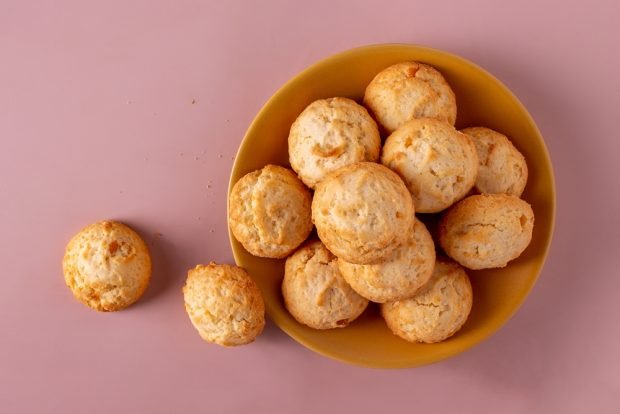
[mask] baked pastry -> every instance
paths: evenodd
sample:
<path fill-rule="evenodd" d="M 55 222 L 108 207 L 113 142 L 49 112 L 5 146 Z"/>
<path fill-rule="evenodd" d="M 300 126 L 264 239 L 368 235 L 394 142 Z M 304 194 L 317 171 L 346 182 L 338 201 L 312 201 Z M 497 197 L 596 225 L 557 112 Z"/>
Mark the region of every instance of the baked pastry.
<path fill-rule="evenodd" d="M 272 165 L 268 165 L 263 168 L 245 175 L 234 186 L 231 192 L 229 202 L 229 222 L 233 235 L 244 247 L 247 251 L 256 256 L 272 258 L 282 258 L 287 256 L 295 250 L 308 236 L 312 230 L 311 211 L 311 196 L 310 192 L 297 177 L 293 171 L 283 167 Z"/>
<path fill-rule="evenodd" d="M 381 305 L 381 312 L 388 326 L 393 333 L 410 342 L 435 343 L 445 340 L 457 332 L 465 323 L 471 310 L 473 298 L 472 288 L 468 277 L 462 267 L 455 263 L 437 260 L 431 279 L 427 285 L 414 296 L 409 299 L 386 303 Z"/>
<path fill-rule="evenodd" d="M 476 147 L 479 161 L 479 167 L 475 187 L 478 193 L 503 194 L 513 195 L 519 197 L 523 193 L 528 177 L 528 168 L 524 157 L 506 136 L 489 128 L 481 127 L 471 127 L 460 130 L 471 138 Z"/>
<path fill-rule="evenodd" d="M 413 227 L 409 232 L 408 240 L 403 244 L 395 249 L 383 262 L 375 264 L 361 265 L 349 263 L 342 259 L 338 260 L 339 269 L 344 278 L 354 290 L 362 296 L 374 302 L 381 303 L 409 298 L 427 283 L 431 276 L 435 263 L 435 247 L 430 234 L 423 223 L 416 219 Z"/>
<path fill-rule="evenodd" d="M 417 118 L 434 118 L 454 125 L 456 118 L 456 101 L 454 93 L 440 72 L 428 65 L 415 62 L 402 62 L 389 67 L 378 73 L 366 88 L 364 98 L 364 103 L 370 110 L 380 125 L 389 133 L 393 132 L 409 120 Z"/>
<path fill-rule="evenodd" d="M 377 125 L 364 107 L 347 98 L 336 97 L 316 100 L 305 108 L 292 125 L 288 136 L 289 159 L 292 167 L 297 173 L 302 181 L 310 188 L 315 188 L 316 184 L 324 178 L 326 174 L 346 165 L 361 161 L 378 161 L 381 147 L 381 141 Z"/>
<path fill-rule="evenodd" d="M 345 327 L 354 320 L 364 311 L 368 304 L 368 300 L 358 295 L 345 281 L 338 270 L 337 259 L 320 241 L 313 241 L 304 245 L 286 260 L 285 267 L 285 274 L 282 284 L 282 292 L 286 308 L 297 321 L 315 329 L 328 329 Z"/>
<path fill-rule="evenodd" d="M 80 302 L 98 311 L 117 311 L 125 308 L 137 301 L 145 291 L 151 278 L 151 259 L 147 246 L 137 233 L 129 227 L 121 223 L 113 221 L 102 221 L 87 226 L 74 236 L 67 245 L 63 261 L 63 271 L 66 284 Z"/>
<path fill-rule="evenodd" d="M 312 203 L 312 215 L 319 237 L 330 251 L 338 257 L 351 263 L 366 264 L 385 260 L 396 248 L 407 240 L 409 232 L 402 230 L 411 228 L 414 218 L 414 208 L 412 199 L 403 182 L 395 173 L 380 164 L 365 162 L 360 162 L 343 167 L 331 173 L 317 186 Z"/>
<path fill-rule="evenodd" d="M 501 194 L 472 195 L 452 207 L 444 216 L 440 224 L 439 235 L 439 241 L 446 254 L 467 268 L 474 269 L 496 268 L 505 267 L 508 262 L 518 257 L 526 249 L 532 238 L 534 215 L 532 208 L 528 203 L 515 196 Z"/>
<path fill-rule="evenodd" d="M 212 262 L 207 265 L 199 265 L 189 271 L 183 291 L 185 308 L 193 325 L 204 340 L 210 342 L 225 346 L 233 346 L 246 344 L 254 341 L 257 336 L 261 333 L 265 325 L 264 304 L 259 288 L 253 280 L 243 268 L 227 265 L 219 265 Z"/>
<path fill-rule="evenodd" d="M 381 162 L 399 174 L 405 182 L 413 197 L 416 211 L 423 213 L 439 212 L 465 196 L 475 184 L 478 168 L 478 159 L 475 147 L 470 138 L 445 122 L 433 119 L 424 118 L 412 120 L 403 125 L 388 137 L 383 148 Z"/>

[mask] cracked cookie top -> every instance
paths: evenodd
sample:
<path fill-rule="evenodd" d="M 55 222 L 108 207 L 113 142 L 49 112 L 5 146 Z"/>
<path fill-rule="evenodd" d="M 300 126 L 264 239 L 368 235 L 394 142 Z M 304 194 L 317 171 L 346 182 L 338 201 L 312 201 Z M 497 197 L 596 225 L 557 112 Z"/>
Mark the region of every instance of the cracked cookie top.
<path fill-rule="evenodd" d="M 409 120 L 417 118 L 432 118 L 442 120 L 454 126 L 457 110 L 455 95 L 441 73 L 431 66 L 416 62 L 403 62 L 391 66 L 378 73 L 366 88 L 364 98 L 364 103 L 387 133 L 391 133 Z"/>
<path fill-rule="evenodd" d="M 294 251 L 308 236 L 312 230 L 311 211 L 311 192 L 306 188 L 293 171 L 284 167 L 273 165 L 268 165 L 259 170 L 246 174 L 234 186 L 229 197 L 229 224 L 234 236 L 244 247 L 247 251 L 256 256 L 274 258 L 284 258 Z"/>
<path fill-rule="evenodd" d="M 521 197 L 527 182 L 528 170 L 525 158 L 505 135 L 485 127 L 469 127 L 460 131 L 470 136 L 475 145 L 479 161 L 479 169 L 475 184 L 475 188 L 478 193 L 500 194 L 502 193 Z"/>
<path fill-rule="evenodd" d="M 261 294 L 257 285 L 244 269 L 236 266 L 226 265 L 219 265 L 212 262 L 207 265 L 199 265 L 189 271 L 185 285 L 183 289 L 185 308 L 193 325 L 204 340 L 225 346 L 243 345 L 252 342 L 262 331 L 265 325 L 264 304 Z"/>
<path fill-rule="evenodd" d="M 367 308 L 368 301 L 356 293 L 346 282 L 340 273 L 337 263 L 337 258 L 319 241 L 311 241 L 304 245 L 286 260 L 285 269 L 285 274 L 282 284 L 282 291 L 286 308 L 297 321 L 315 329 L 345 328 Z"/>
<path fill-rule="evenodd" d="M 414 220 L 414 205 L 411 196 L 402 180 L 391 170 L 380 164 L 367 162 L 360 162 L 343 167 L 331 173 L 317 186 L 312 203 L 312 217 L 320 239 L 333 254 L 351 263 L 362 264 L 376 263 L 385 259 L 399 246 L 406 241 Z"/>
<path fill-rule="evenodd" d="M 343 276 L 355 291 L 364 297 L 374 302 L 381 303 L 409 298 L 413 295 L 427 283 L 431 276 L 435 263 L 435 247 L 431 235 L 424 224 L 416 219 L 412 229 L 408 231 L 409 238 L 381 263 L 364 265 L 352 264 L 341 259 L 337 260 L 339 268 Z"/>
<path fill-rule="evenodd" d="M 439 242 L 446 254 L 467 268 L 474 269 L 497 268 L 506 266 L 508 262 L 520 256 L 529 244 L 532 238 L 534 215 L 532 208 L 527 202 L 515 196 L 500 194 L 473 195 L 454 205 L 442 218 L 439 228 Z"/>
<path fill-rule="evenodd" d="M 381 312 L 388 326 L 393 333 L 408 341 L 413 342 L 433 343 L 443 341 L 458 331 L 466 321 L 471 310 L 473 298 L 472 288 L 468 276 L 462 267 L 455 262 L 440 261 L 436 262 L 434 270 L 430 280 L 424 288 L 414 296 L 408 299 L 381 304 Z"/>
<path fill-rule="evenodd" d="M 79 301 L 98 311 L 117 311 L 125 308 L 138 300 L 147 288 L 151 275 L 151 259 L 149 251 L 143 240 L 133 229 L 122 223 L 114 221 L 102 221 L 87 226 L 74 236 L 68 244 L 62 263 L 65 282 Z"/>
<path fill-rule="evenodd" d="M 458 131 L 451 125 L 435 119 L 416 119 L 406 123 L 388 137 L 383 148 L 381 162 L 401 176 L 412 195 L 417 213 L 432 213 L 444 210 L 467 194 L 475 183 L 478 170 L 478 159 L 475 147 L 469 136 Z"/>
<path fill-rule="evenodd" d="M 336 97 L 327 99 L 321 99 L 313 102 L 300 114 L 291 127 L 288 139 L 289 160 L 293 169 L 308 187 L 313 188 L 330 172 L 347 165 L 362 161 L 378 161 L 381 147 L 381 141 L 377 125 L 364 107 L 349 98 Z"/>

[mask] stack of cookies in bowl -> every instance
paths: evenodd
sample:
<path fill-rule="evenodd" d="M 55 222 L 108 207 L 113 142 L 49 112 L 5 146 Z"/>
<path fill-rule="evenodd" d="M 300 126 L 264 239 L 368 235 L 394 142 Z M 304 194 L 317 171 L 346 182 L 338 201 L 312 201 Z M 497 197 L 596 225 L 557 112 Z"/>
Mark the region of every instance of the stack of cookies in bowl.
<path fill-rule="evenodd" d="M 429 343 L 443 341 L 458 331 L 466 321 L 474 300 L 467 270 L 503 267 L 522 253 L 531 241 L 534 218 L 530 205 L 519 198 L 527 181 L 527 166 L 524 158 L 505 135 L 487 128 L 476 126 L 459 131 L 454 128 L 457 108 L 454 93 L 441 74 L 430 66 L 414 62 L 406 62 L 391 66 L 377 74 L 367 87 L 362 104 L 344 97 L 320 99 L 307 106 L 291 126 L 288 141 L 290 168 L 270 165 L 246 175 L 233 186 L 229 201 L 229 223 L 234 236 L 253 256 L 286 259 L 282 293 L 285 307 L 297 321 L 314 329 L 345 328 L 363 312 L 370 302 L 378 303 L 388 327 L 397 335 L 408 341 Z M 425 223 L 437 216 L 440 225 L 430 233 Z"/>

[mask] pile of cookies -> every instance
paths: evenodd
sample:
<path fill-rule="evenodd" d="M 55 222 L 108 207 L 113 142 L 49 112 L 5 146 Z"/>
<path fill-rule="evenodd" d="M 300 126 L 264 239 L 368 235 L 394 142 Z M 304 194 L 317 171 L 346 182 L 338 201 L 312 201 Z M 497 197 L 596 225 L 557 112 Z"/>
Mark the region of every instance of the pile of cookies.
<path fill-rule="evenodd" d="M 366 89 L 362 105 L 348 98 L 338 97 L 317 100 L 304 109 L 292 125 L 287 142 L 291 169 L 271 164 L 244 176 L 233 186 L 229 201 L 229 224 L 235 238 L 254 256 L 286 260 L 282 289 L 284 304 L 296 321 L 316 329 L 344 328 L 362 314 L 370 302 L 380 303 L 381 313 L 391 331 L 408 341 L 432 343 L 445 340 L 464 326 L 472 307 L 472 287 L 465 269 L 502 268 L 524 251 L 532 239 L 534 216 L 530 205 L 519 198 L 526 186 L 528 171 L 525 159 L 505 135 L 482 126 L 456 130 L 456 97 L 443 76 L 429 65 L 406 61 L 379 72 Z M 118 311 L 131 305 L 141 298 L 151 279 L 151 256 L 145 243 L 135 231 L 119 222 L 101 221 L 84 228 L 68 243 L 63 260 L 65 282 L 79 301 L 98 311 Z M 263 298 L 254 280 L 240 267 L 211 263 L 190 269 L 183 291 L 185 307 L 192 324 L 204 340 L 226 346 L 250 344 L 262 331 L 265 323 Z M 433 236 L 420 218 L 440 213 L 438 232 Z M 435 253 L 438 245 L 448 257 Z M 318 237 L 311 236 L 314 226 Z"/>
<path fill-rule="evenodd" d="M 246 175 L 235 184 L 230 195 L 229 224 L 235 237 L 251 254 L 261 257 L 286 259 L 282 290 L 284 305 L 297 321 L 315 329 L 344 328 L 363 313 L 370 301 L 380 304 L 382 317 L 395 334 L 409 341 L 430 343 L 444 340 L 459 330 L 467 320 L 473 301 L 472 289 L 466 270 L 504 267 L 523 252 L 531 241 L 534 218 L 531 206 L 520 198 L 527 181 L 527 162 L 506 136 L 482 126 L 458 130 L 454 127 L 457 109 L 455 95 L 442 75 L 432 67 L 418 62 L 406 62 L 391 66 L 377 74 L 366 88 L 362 106 L 349 98 L 339 97 L 317 100 L 306 107 L 291 126 L 288 142 L 289 159 L 292 169 L 270 165 Z M 437 213 L 441 216 L 435 240 L 420 218 Z M 314 224 L 318 238 L 311 236 Z M 445 254 L 436 253 L 437 244 Z"/>

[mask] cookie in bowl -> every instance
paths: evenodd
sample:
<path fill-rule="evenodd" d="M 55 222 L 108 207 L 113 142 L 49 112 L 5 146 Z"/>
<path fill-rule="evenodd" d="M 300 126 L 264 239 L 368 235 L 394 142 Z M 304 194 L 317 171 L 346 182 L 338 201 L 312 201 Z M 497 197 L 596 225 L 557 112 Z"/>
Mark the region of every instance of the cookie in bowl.
<path fill-rule="evenodd" d="M 425 285 L 431 277 L 435 263 L 435 249 L 433 240 L 425 225 L 420 221 L 416 219 L 413 227 L 409 232 L 409 238 L 382 262 L 375 264 L 360 265 L 347 262 L 342 259 L 338 259 L 339 268 L 344 278 L 354 290 L 362 296 L 376 303 L 381 303 L 409 298 Z"/>
<path fill-rule="evenodd" d="M 437 260 L 431 279 L 423 289 L 413 297 L 403 300 L 385 303 L 381 305 L 381 313 L 391 331 L 396 335 L 410 342 L 434 343 L 443 341 L 455 334 L 464 325 L 472 308 L 473 298 L 472 286 L 466 273 L 462 267 L 456 263 L 443 260 Z"/>
<path fill-rule="evenodd" d="M 244 247 L 247 251 L 256 256 L 271 258 L 284 258 L 294 251 L 308 236 L 312 230 L 311 207 L 311 194 L 294 172 L 289 169 L 275 165 L 267 165 L 262 169 L 246 174 L 233 186 L 229 199 L 229 225 L 234 236 Z"/>
<path fill-rule="evenodd" d="M 397 174 L 380 164 L 367 162 L 360 162 L 343 167 L 331 173 L 317 186 L 312 203 L 312 217 L 320 239 L 333 254 L 351 263 L 360 264 L 376 263 L 386 259 L 395 249 L 407 240 L 408 232 L 403 229 L 410 229 L 414 219 L 414 206 L 412 198 L 403 182 Z"/>
<path fill-rule="evenodd" d="M 505 135 L 485 127 L 471 127 L 460 130 L 471 137 L 477 151 L 479 162 L 478 173 L 475 184 L 475 188 L 478 193 L 501 194 L 513 195 L 519 197 L 524 191 L 528 176 L 528 168 L 525 158 Z"/>
<path fill-rule="evenodd" d="M 409 120 L 419 118 L 432 118 L 442 120 L 452 125 L 455 123 L 457 110 L 455 94 L 440 72 L 431 66 L 416 62 L 403 62 L 391 66 L 378 73 L 366 88 L 364 96 L 364 103 L 387 133 L 393 132 Z"/>
<path fill-rule="evenodd" d="M 347 165 L 362 161 L 378 161 L 381 147 L 381 140 L 377 125 L 366 109 L 351 99 L 340 97 L 316 100 L 305 108 L 292 125 L 288 137 L 289 158 L 292 169 L 297 172 L 300 178 L 308 187 L 313 188 L 330 172 Z"/>
<path fill-rule="evenodd" d="M 444 210 L 468 194 L 475 182 L 478 170 L 478 159 L 475 146 L 468 136 L 458 131 L 450 124 L 434 119 L 424 118 L 409 121 L 402 126 L 388 137 L 383 148 L 381 162 L 399 174 L 406 184 L 413 197 L 416 211 L 420 213 L 434 213 Z"/>
<path fill-rule="evenodd" d="M 347 326 L 365 310 L 369 301 L 357 294 L 346 282 L 339 271 L 336 257 L 319 241 L 311 241 L 303 246 L 286 260 L 284 277 L 281 287 L 285 305 L 290 314 L 299 322 L 315 329 L 323 329 L 342 328 Z"/>
<path fill-rule="evenodd" d="M 534 213 L 529 203 L 517 197 L 503 194 L 484 194 L 470 196 L 453 206 L 442 218 L 439 228 L 439 242 L 446 254 L 467 268 L 474 269 L 500 268 L 506 266 L 510 261 L 519 257 L 529 244 L 532 238 L 534 222 Z"/>

